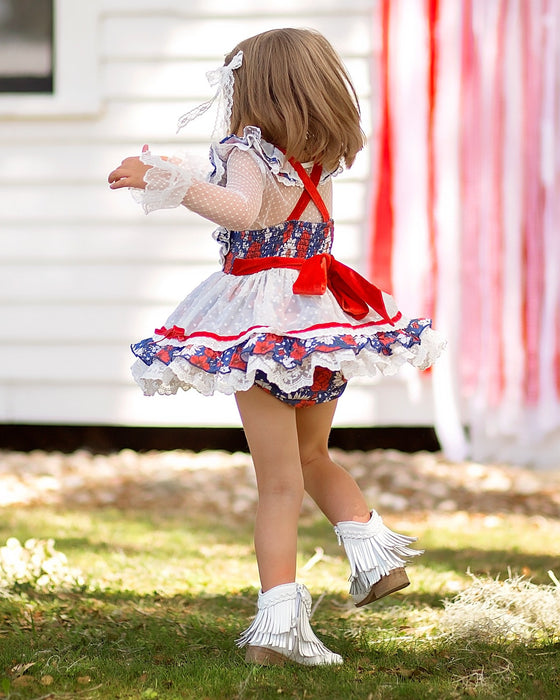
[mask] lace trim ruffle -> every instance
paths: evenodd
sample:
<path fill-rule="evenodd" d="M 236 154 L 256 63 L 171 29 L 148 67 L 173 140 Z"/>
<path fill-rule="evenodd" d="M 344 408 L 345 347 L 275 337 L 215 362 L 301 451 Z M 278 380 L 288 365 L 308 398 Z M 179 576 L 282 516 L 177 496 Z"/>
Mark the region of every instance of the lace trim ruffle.
<path fill-rule="evenodd" d="M 266 333 L 256 336 L 241 344 L 219 351 L 204 346 L 160 344 L 149 338 L 131 347 L 139 359 L 133 366 L 133 376 L 146 395 L 161 394 L 174 394 L 180 389 L 194 388 L 205 396 L 217 392 L 228 394 L 249 389 L 254 383 L 257 372 L 262 372 L 284 392 L 291 393 L 311 384 L 316 367 L 324 367 L 333 371 L 341 371 L 347 380 L 357 376 L 393 375 L 407 362 L 421 369 L 429 367 L 440 354 L 445 344 L 442 336 L 429 327 L 430 321 L 411 321 L 406 329 L 399 329 L 370 336 L 332 336 L 308 339 L 281 337 Z"/>
<path fill-rule="evenodd" d="M 226 175 L 226 164 L 229 156 L 234 148 L 244 151 L 250 151 L 258 157 L 259 162 L 266 165 L 266 169 L 272 173 L 280 183 L 289 186 L 304 187 L 298 174 L 280 149 L 262 139 L 260 127 L 252 126 L 246 126 L 241 137 L 234 135 L 228 136 L 220 142 L 212 144 L 210 150 L 210 162 L 213 169 L 209 176 L 209 181 L 215 184 L 225 185 Z M 342 166 L 331 172 L 323 172 L 320 183 L 342 171 Z"/>
<path fill-rule="evenodd" d="M 159 209 L 175 208 L 181 204 L 188 190 L 194 180 L 203 181 L 207 180 L 208 172 L 208 163 L 202 159 L 187 155 L 182 158 L 163 158 L 147 151 L 141 154 L 140 159 L 144 164 L 152 166 L 144 175 L 145 189 L 131 188 L 131 193 L 135 201 L 140 204 L 146 214 Z"/>

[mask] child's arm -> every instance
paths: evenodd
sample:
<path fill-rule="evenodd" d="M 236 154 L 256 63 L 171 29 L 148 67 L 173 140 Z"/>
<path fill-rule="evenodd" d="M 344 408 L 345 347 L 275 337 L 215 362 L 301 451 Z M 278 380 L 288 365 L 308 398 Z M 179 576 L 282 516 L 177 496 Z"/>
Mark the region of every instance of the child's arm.
<path fill-rule="evenodd" d="M 225 187 L 206 182 L 194 181 L 183 199 L 182 204 L 193 211 L 210 220 L 230 230 L 242 230 L 250 227 L 256 219 L 261 207 L 264 182 L 263 174 L 254 158 L 246 152 L 235 150 L 230 155 L 227 165 L 227 182 Z"/>
<path fill-rule="evenodd" d="M 249 227 L 255 220 L 260 210 L 264 185 L 264 176 L 253 156 L 237 149 L 230 154 L 227 167 L 227 182 L 225 187 L 206 182 L 199 167 L 191 167 L 184 161 L 150 155 L 145 146 L 143 156 L 126 158 L 109 176 L 110 189 L 132 188 L 136 200 L 140 202 L 147 213 L 156 209 L 176 207 L 180 204 L 228 229 L 241 229 Z"/>

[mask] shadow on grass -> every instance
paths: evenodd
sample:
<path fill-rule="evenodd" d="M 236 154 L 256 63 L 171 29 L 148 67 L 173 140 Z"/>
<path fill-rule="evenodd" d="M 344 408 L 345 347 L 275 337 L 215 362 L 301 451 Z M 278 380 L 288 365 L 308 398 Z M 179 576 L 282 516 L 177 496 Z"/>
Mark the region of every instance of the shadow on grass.
<path fill-rule="evenodd" d="M 45 508 L 0 510 L 0 537 L 54 537 L 57 550 L 80 562 L 86 574 L 100 564 L 87 592 L 44 594 L 28 591 L 0 600 L 0 692 L 6 678 L 11 696 L 26 699 L 46 695 L 40 679 L 48 678 L 54 698 L 126 700 L 192 698 L 214 700 L 264 700 L 281 697 L 332 700 L 391 700 L 395 698 L 519 697 L 560 698 L 557 669 L 560 649 L 556 643 L 532 648 L 506 643 L 494 645 L 452 643 L 450 639 L 420 631 L 427 615 L 437 620 L 444 598 L 452 597 L 445 584 L 452 577 L 465 579 L 466 570 L 494 577 L 525 573 L 537 583 L 549 583 L 545 572 L 558 566 L 557 544 L 545 530 L 525 533 L 524 523 L 505 523 L 501 529 L 469 531 L 425 525 L 419 528 L 427 552 L 409 567 L 413 586 L 364 610 L 354 609 L 346 593 L 347 562 L 329 524 L 322 519 L 301 523 L 299 544 L 302 561 L 308 561 L 320 545 L 324 557 L 305 575 L 317 606 L 312 627 L 328 646 L 345 657 L 343 668 L 304 668 L 295 666 L 261 669 L 247 666 L 234 641 L 255 614 L 257 590 L 248 586 L 254 565 L 251 522 L 224 522 L 217 518 L 196 519 L 175 513 L 151 513 L 105 509 L 56 512 Z M 16 684 L 15 666 L 33 664 L 23 674 L 31 679 L 29 686 Z M 340 591 L 319 597 L 323 589 L 333 591 L 333 580 Z"/>
<path fill-rule="evenodd" d="M 42 678 L 51 678 L 52 697 L 91 698 L 188 698 L 226 700 L 264 700 L 281 696 L 335 700 L 348 698 L 384 700 L 391 698 L 456 698 L 473 696 L 488 698 L 528 697 L 555 698 L 559 688 L 555 665 L 560 656 L 560 644 L 527 648 L 510 644 L 456 644 L 448 639 L 412 639 L 398 625 L 420 598 L 412 596 L 389 608 L 382 605 L 350 616 L 340 596 L 326 595 L 313 617 L 313 627 L 326 644 L 343 655 L 346 663 L 341 667 L 307 668 L 296 666 L 261 668 L 247 666 L 233 641 L 254 615 L 255 591 L 245 589 L 235 594 L 207 596 L 181 595 L 141 595 L 125 591 L 93 591 L 83 594 L 34 594 L 27 597 L 24 607 L 16 600 L 0 600 L 0 677 L 16 682 L 11 670 L 17 662 L 34 664 L 26 673 L 31 684 L 16 688 L 19 698 L 37 698 Z"/>

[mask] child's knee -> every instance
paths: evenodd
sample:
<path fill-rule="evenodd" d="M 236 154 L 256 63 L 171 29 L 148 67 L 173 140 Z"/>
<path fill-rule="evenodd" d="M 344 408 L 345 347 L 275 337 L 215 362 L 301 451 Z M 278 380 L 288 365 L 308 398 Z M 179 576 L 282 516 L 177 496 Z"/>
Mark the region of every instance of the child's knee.
<path fill-rule="evenodd" d="M 300 457 L 302 468 L 304 471 L 316 468 L 320 468 L 325 465 L 326 462 L 331 462 L 327 446 L 317 444 L 309 446 L 300 445 Z"/>
<path fill-rule="evenodd" d="M 258 491 L 260 501 L 269 500 L 276 504 L 283 503 L 294 503 L 299 504 L 303 500 L 304 490 L 303 478 L 300 482 L 289 482 L 281 480 L 275 480 L 269 483 L 263 484 L 259 484 Z"/>

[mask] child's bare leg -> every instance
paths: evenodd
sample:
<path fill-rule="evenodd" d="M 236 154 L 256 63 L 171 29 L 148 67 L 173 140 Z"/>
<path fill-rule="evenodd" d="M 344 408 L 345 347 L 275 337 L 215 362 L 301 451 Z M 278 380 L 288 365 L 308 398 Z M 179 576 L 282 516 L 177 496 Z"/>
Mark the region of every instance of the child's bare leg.
<path fill-rule="evenodd" d="M 337 400 L 312 406 L 296 409 L 296 417 L 300 456 L 304 478 L 305 489 L 333 525 L 341 521 L 367 522 L 370 517 L 370 510 L 359 487 L 351 475 L 343 468 L 331 460 L 328 451 L 328 440 L 337 402 Z"/>
<path fill-rule="evenodd" d="M 414 539 L 388 530 L 375 510 L 371 512 L 358 486 L 350 474 L 330 460 L 327 448 L 328 437 L 335 409 L 335 401 L 297 410 L 296 416 L 302 466 L 306 489 L 334 526 L 340 544 L 343 544 L 351 566 L 350 592 L 357 606 L 366 605 L 407 586 L 409 582 L 404 567 L 408 558 L 422 553 L 409 548 Z"/>
<path fill-rule="evenodd" d="M 255 526 L 255 547 L 262 589 L 266 591 L 278 585 L 295 581 L 297 548 L 297 528 L 303 494 L 303 480 L 298 445 L 295 409 L 268 394 L 256 385 L 247 391 L 236 393 L 236 399 L 255 468 L 259 498 Z"/>

